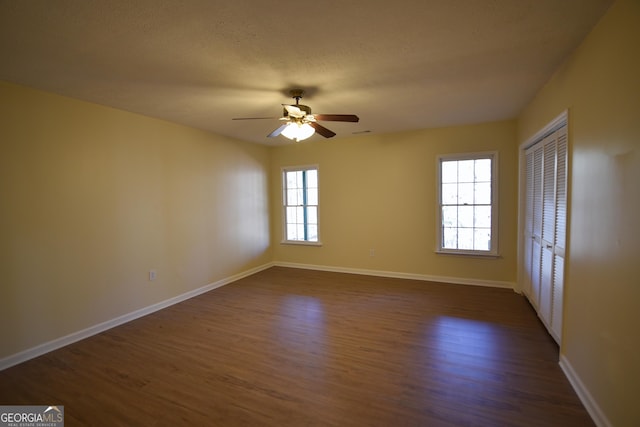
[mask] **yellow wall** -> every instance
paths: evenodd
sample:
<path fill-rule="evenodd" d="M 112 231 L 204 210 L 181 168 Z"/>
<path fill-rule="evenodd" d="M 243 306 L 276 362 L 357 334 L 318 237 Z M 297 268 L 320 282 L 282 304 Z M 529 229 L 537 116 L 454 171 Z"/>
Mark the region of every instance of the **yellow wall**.
<path fill-rule="evenodd" d="M 0 82 L 0 359 L 148 306 L 267 263 L 271 260 L 268 214 L 268 148 L 234 140 L 150 118 Z M 149 269 L 158 270 L 154 283 L 147 280 Z"/>
<path fill-rule="evenodd" d="M 571 179 L 568 267 L 566 279 L 564 329 L 561 352 L 612 426 L 640 426 L 640 336 L 638 329 L 640 322 L 640 133 L 640 0 L 622 0 L 615 3 L 583 43 L 540 92 L 522 114 L 518 123 L 519 142 L 523 142 L 563 110 L 569 108 Z"/>
<path fill-rule="evenodd" d="M 273 249 L 275 262 L 307 264 L 351 269 L 370 270 L 452 278 L 475 279 L 493 282 L 515 283 L 516 277 L 517 185 L 517 150 L 515 121 L 506 121 L 486 124 L 381 135 L 362 136 L 339 140 L 324 140 L 273 147 L 271 168 Z M 479 151 L 499 151 L 499 202 L 500 212 L 499 249 L 502 257 L 495 259 L 435 254 L 437 189 L 435 168 L 437 155 Z M 321 247 L 306 247 L 282 244 L 282 212 L 281 167 L 315 164 L 319 167 L 320 191 L 320 231 Z M 370 249 L 375 249 L 375 257 L 370 257 Z"/>

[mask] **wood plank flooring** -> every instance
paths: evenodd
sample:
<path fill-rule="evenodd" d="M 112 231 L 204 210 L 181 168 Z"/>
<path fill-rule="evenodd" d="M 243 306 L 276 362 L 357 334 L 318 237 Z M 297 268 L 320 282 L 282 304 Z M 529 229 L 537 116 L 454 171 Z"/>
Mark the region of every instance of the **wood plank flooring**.
<path fill-rule="evenodd" d="M 19 365 L 0 372 L 0 404 L 64 404 L 66 426 L 501 426 L 594 426 L 558 365 L 558 350 L 523 297 L 508 290 L 275 267 Z"/>

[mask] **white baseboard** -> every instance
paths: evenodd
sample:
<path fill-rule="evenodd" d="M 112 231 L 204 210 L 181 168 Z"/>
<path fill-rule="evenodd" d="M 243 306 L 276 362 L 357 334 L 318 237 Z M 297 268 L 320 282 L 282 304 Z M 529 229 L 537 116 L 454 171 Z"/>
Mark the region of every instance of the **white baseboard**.
<path fill-rule="evenodd" d="M 283 262 L 274 262 L 273 265 L 283 267 L 335 272 L 365 275 L 374 276 L 428 281 L 445 283 L 480 286 L 490 287 L 507 288 L 515 291 L 516 287 L 516 282 L 484 280 L 478 279 L 463 278 L 444 276 L 438 276 L 408 273 L 353 268 L 329 266 Z"/>
<path fill-rule="evenodd" d="M 68 345 L 144 316 L 194 297 L 264 270 L 273 266 L 273 263 L 268 263 L 220 280 L 169 299 L 101 323 L 82 330 L 42 344 L 7 357 L 0 359 L 0 371 Z"/>
<path fill-rule="evenodd" d="M 559 364 L 575 391 L 596 425 L 599 427 L 612 427 L 611 423 L 606 416 L 588 390 L 585 386 L 567 358 L 561 353 Z"/>

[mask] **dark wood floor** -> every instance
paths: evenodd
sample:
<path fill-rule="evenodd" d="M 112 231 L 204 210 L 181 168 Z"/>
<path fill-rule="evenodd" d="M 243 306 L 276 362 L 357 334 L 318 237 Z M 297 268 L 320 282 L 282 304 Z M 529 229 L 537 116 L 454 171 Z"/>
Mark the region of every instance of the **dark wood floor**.
<path fill-rule="evenodd" d="M 22 364 L 0 372 L 0 404 L 64 404 L 66 426 L 314 426 L 594 426 L 558 365 L 558 350 L 523 297 L 509 290 L 281 268 L 273 268 Z"/>

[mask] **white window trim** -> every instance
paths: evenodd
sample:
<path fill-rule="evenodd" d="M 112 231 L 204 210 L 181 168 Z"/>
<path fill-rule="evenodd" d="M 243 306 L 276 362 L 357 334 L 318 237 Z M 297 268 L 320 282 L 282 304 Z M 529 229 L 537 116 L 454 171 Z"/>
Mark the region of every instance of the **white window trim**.
<path fill-rule="evenodd" d="M 289 166 L 281 168 L 281 203 L 280 201 L 282 212 L 282 237 L 281 244 L 307 246 L 322 246 L 320 226 L 320 176 L 319 165 L 315 164 L 316 165 Z M 285 173 L 293 171 L 302 171 L 304 170 L 316 170 L 318 175 L 318 241 L 289 240 L 287 239 L 286 206 L 285 202 L 286 198 Z"/>
<path fill-rule="evenodd" d="M 498 231 L 499 223 L 498 219 L 499 207 L 498 189 L 499 177 L 498 173 L 499 167 L 499 156 L 497 151 L 488 151 L 486 152 L 479 152 L 438 155 L 436 159 L 436 177 L 437 189 L 436 212 L 436 243 L 435 252 L 439 254 L 456 255 L 479 257 L 500 257 L 498 244 L 499 240 Z M 450 249 L 442 248 L 442 198 L 441 165 L 443 160 L 467 160 L 485 158 L 492 157 L 491 207 L 491 250 L 487 251 L 477 250 L 468 250 Z"/>

